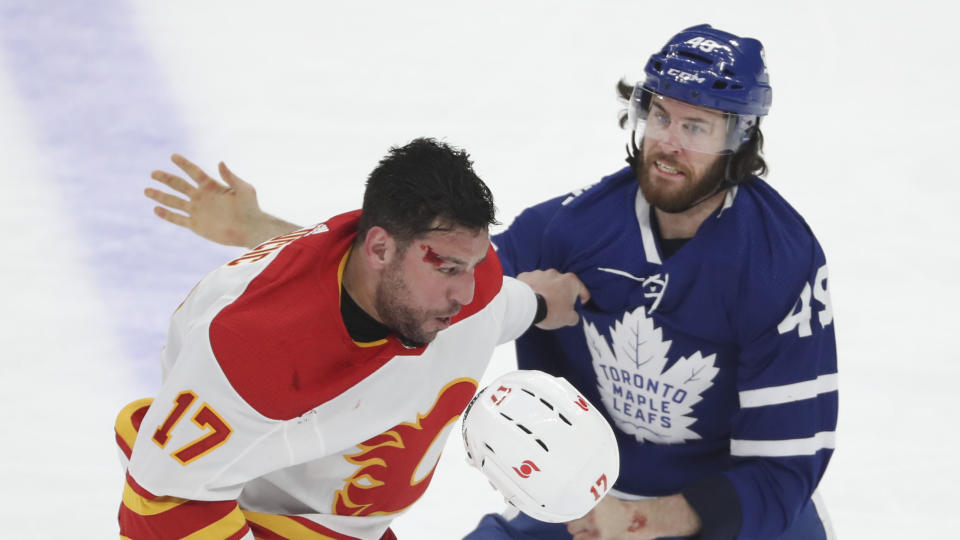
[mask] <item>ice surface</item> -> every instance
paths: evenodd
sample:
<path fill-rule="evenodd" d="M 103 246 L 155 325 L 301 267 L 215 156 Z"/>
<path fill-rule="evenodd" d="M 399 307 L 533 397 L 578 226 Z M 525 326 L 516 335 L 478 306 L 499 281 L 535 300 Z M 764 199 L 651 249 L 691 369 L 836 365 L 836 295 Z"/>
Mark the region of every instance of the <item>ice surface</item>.
<path fill-rule="evenodd" d="M 644 59 L 680 28 L 704 22 L 764 41 L 775 95 L 771 115 L 764 124 L 771 183 L 799 209 L 818 235 L 828 256 L 841 366 L 841 412 L 837 451 L 821 488 L 841 538 L 913 538 L 947 535 L 960 473 L 953 460 L 960 357 L 951 343 L 956 324 L 960 178 L 955 167 L 958 115 L 953 29 L 960 13 L 952 4 L 922 0 L 885 11 L 868 2 L 727 2 L 556 1 L 271 3 L 97 0 L 88 2 L 5 0 L 0 7 L 0 226 L 6 232 L 0 275 L 0 364 L 2 536 L 15 538 L 115 538 L 121 478 L 111 431 L 115 412 L 131 399 L 153 393 L 158 385 L 157 357 L 169 314 L 198 278 L 237 250 L 212 246 L 155 218 L 141 193 L 153 168 L 170 168 L 168 154 L 182 152 L 212 173 L 220 159 L 257 186 L 264 209 L 304 224 L 358 206 L 365 176 L 388 147 L 427 134 L 467 148 L 494 192 L 505 224 L 525 206 L 593 182 L 623 165 L 625 134 L 616 128 L 615 81 L 640 75 Z M 484 512 L 501 510 L 499 499 L 478 473 L 467 468 L 454 435 L 427 495 L 394 525 L 402 539 L 459 539 Z M 486 379 L 511 367 L 513 350 L 504 346 L 494 359 Z"/>

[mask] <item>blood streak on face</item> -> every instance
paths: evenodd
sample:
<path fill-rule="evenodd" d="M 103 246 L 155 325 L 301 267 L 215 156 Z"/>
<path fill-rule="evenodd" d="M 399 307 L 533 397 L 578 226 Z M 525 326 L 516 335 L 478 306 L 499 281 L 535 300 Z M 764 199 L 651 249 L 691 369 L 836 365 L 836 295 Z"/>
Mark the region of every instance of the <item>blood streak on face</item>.
<path fill-rule="evenodd" d="M 437 267 L 438 267 L 446 263 L 430 246 L 425 244 L 421 244 L 420 248 L 425 251 L 423 261 L 427 262 Z"/>

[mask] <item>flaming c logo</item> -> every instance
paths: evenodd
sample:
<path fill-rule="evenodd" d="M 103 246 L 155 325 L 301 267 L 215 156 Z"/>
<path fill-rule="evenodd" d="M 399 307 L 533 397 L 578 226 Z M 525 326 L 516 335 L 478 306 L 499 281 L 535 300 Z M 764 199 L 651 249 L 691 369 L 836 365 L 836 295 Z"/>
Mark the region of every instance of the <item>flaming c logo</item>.
<path fill-rule="evenodd" d="M 513 469 L 517 474 L 523 478 L 527 478 L 535 471 L 539 472 L 540 470 L 535 463 L 530 460 L 524 460 L 519 468 L 513 466 Z"/>
<path fill-rule="evenodd" d="M 467 378 L 454 380 L 442 389 L 432 409 L 425 415 L 418 414 L 416 423 L 403 423 L 358 445 L 361 451 L 345 457 L 352 463 L 360 466 L 336 494 L 332 512 L 339 515 L 360 516 L 390 514 L 402 511 L 416 501 L 428 487 L 436 467 L 435 461 L 429 472 L 419 480 L 415 478 L 417 471 L 429 450 L 445 427 L 457 419 L 477 390 L 477 381 Z"/>
<path fill-rule="evenodd" d="M 494 393 L 490 396 L 492 401 L 495 405 L 499 406 L 503 401 L 512 391 L 512 387 L 506 387 L 501 385 Z"/>
<path fill-rule="evenodd" d="M 589 405 L 587 401 L 581 396 L 578 396 L 578 400 L 574 403 L 584 411 L 589 411 Z"/>

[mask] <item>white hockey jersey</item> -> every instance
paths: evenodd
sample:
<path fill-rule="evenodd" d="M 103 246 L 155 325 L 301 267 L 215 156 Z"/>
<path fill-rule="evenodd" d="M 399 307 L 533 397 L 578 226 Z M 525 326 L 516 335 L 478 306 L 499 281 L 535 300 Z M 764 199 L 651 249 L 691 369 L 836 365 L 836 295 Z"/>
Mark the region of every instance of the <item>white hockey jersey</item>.
<path fill-rule="evenodd" d="M 474 393 L 495 346 L 519 337 L 530 325 L 536 310 L 536 298 L 526 284 L 504 277 L 494 250 L 475 270 L 476 296 L 428 346 L 410 349 L 394 336 L 372 343 L 354 343 L 344 326 L 339 307 L 343 267 L 356 232 L 359 211 L 335 217 L 320 225 L 272 240 L 204 277 L 173 316 L 163 360 L 164 385 L 156 399 L 131 403 L 117 421 L 117 440 L 129 460 L 127 482 L 120 514 L 121 535 L 130 538 L 168 538 L 197 534 L 199 538 L 390 538 L 389 522 L 417 500 L 427 488 L 448 433 Z"/>

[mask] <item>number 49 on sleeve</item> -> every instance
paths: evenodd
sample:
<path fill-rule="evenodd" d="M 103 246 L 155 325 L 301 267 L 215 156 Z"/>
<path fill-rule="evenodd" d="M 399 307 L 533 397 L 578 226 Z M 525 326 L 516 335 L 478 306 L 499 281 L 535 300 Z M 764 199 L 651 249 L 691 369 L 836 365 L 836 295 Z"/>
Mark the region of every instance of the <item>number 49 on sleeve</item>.
<path fill-rule="evenodd" d="M 191 419 L 196 426 L 207 433 L 171 453 L 172 457 L 182 464 L 186 465 L 205 455 L 226 442 L 229 438 L 233 431 L 227 422 L 212 408 L 207 403 L 203 403 Z M 165 448 L 170 438 L 170 434 L 198 398 L 194 392 L 187 390 L 178 394 L 174 401 L 174 405 L 164 421 L 156 430 L 152 439 L 160 448 Z"/>
<path fill-rule="evenodd" d="M 819 268 L 813 283 L 806 283 L 796 303 L 779 324 L 777 328 L 781 335 L 796 329 L 800 338 L 812 336 L 812 330 L 810 321 L 812 316 L 811 303 L 811 297 L 823 306 L 818 315 L 819 325 L 824 328 L 833 322 L 833 314 L 831 302 L 827 287 L 827 267 L 824 265 Z"/>

